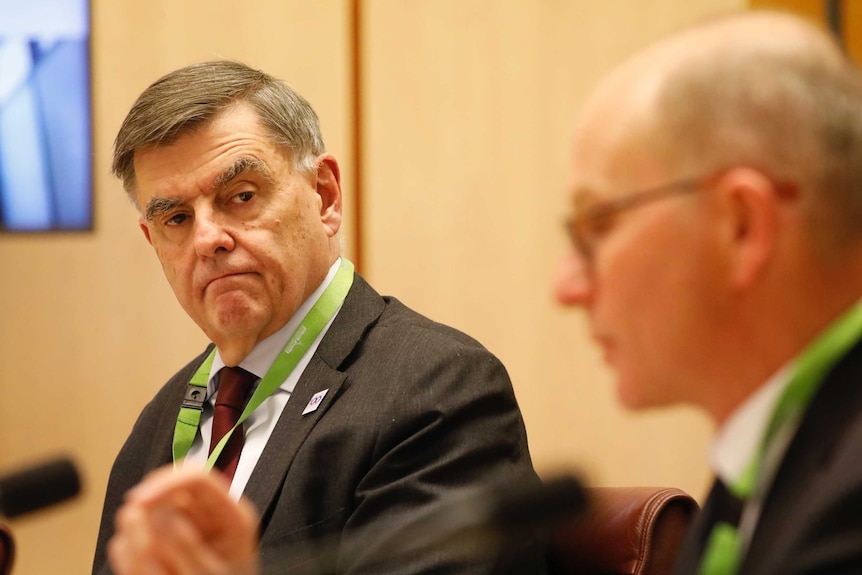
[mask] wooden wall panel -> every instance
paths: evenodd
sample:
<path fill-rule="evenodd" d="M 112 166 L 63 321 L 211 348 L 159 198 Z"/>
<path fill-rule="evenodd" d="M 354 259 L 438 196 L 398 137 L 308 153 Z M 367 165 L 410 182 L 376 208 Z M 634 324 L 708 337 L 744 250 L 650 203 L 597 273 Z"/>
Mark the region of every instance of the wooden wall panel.
<path fill-rule="evenodd" d="M 854 58 L 856 62 L 862 64 L 862 3 L 857 0 L 845 0 L 843 4 L 843 30 L 845 45 L 848 51 Z"/>
<path fill-rule="evenodd" d="M 20 546 L 15 575 L 89 574 L 100 510 L 110 464 L 141 409 L 166 379 L 201 349 L 206 340 L 176 302 L 155 257 L 138 228 L 136 211 L 127 201 L 119 183 L 109 175 L 111 145 L 117 129 L 136 96 L 150 83 L 169 70 L 196 61 L 221 57 L 243 60 L 288 81 L 311 101 L 319 113 L 330 150 L 342 160 L 350 206 L 350 156 L 348 5 L 342 0 L 267 0 L 256 2 L 189 0 L 155 0 L 120 2 L 93 0 L 93 96 L 94 106 L 96 230 L 87 234 L 0 236 L 0 390 L 0 469 L 7 470 L 59 452 L 74 454 L 85 475 L 85 495 L 73 503 L 11 522 Z"/>
<path fill-rule="evenodd" d="M 417 0 L 370 0 L 366 3 L 364 84 L 368 85 L 364 139 L 368 159 L 364 184 L 365 268 L 373 284 L 431 317 L 469 332 L 497 354 L 509 369 L 526 420 L 534 461 L 543 475 L 579 468 L 595 485 L 658 484 L 681 486 L 699 497 L 707 481 L 706 447 L 712 430 L 704 417 L 682 408 L 665 413 L 630 414 L 617 405 L 612 379 L 589 339 L 582 315 L 558 308 L 552 300 L 551 285 L 557 260 L 567 248 L 562 231 L 569 131 L 579 105 L 593 81 L 622 58 L 654 38 L 700 18 L 746 6 L 738 0 L 573 1 Z"/>
<path fill-rule="evenodd" d="M 750 0 L 749 4 L 752 8 L 759 9 L 773 9 L 790 11 L 818 21 L 825 22 L 824 17 L 824 12 L 825 0 Z"/>

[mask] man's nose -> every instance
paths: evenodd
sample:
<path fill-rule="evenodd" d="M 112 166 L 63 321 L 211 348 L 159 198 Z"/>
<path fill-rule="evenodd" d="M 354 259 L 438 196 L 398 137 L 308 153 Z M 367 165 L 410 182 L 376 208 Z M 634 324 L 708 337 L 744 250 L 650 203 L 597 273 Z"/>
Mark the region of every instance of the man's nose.
<path fill-rule="evenodd" d="M 592 281 L 586 261 L 576 253 L 571 253 L 562 259 L 558 267 L 555 284 L 555 295 L 558 302 L 568 306 L 587 306 L 591 300 L 593 293 Z"/>
<path fill-rule="evenodd" d="M 204 214 L 198 213 L 195 218 L 194 237 L 194 244 L 196 252 L 201 256 L 208 257 L 214 257 L 219 250 L 232 251 L 235 246 L 235 240 L 225 225 L 221 222 L 212 214 Z"/>

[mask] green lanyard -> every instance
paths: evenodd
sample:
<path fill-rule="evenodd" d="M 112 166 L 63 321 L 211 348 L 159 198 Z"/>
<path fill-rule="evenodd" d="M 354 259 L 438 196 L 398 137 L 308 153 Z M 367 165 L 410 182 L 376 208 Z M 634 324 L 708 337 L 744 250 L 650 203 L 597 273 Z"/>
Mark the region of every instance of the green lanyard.
<path fill-rule="evenodd" d="M 763 464 L 770 445 L 775 438 L 780 435 L 781 429 L 790 423 L 798 424 L 806 408 L 828 372 L 849 350 L 862 336 L 862 302 L 859 302 L 847 311 L 805 349 L 799 359 L 795 374 L 777 402 L 760 446 L 740 479 L 729 487 L 736 496 L 746 499 L 758 490 L 763 491 L 766 487 L 765 483 L 776 470 L 765 470 Z"/>
<path fill-rule="evenodd" d="M 799 358 L 795 373 L 779 398 L 774 409 L 760 445 L 739 480 L 727 487 L 736 496 L 746 502 L 746 508 L 753 503 L 758 509 L 783 457 L 784 451 L 811 400 L 830 369 L 837 363 L 862 336 L 862 300 L 834 322 L 804 350 Z M 720 522 L 714 528 L 707 545 L 700 571 L 700 575 L 729 575 L 737 572 L 742 559 L 744 543 L 736 527 Z M 754 525 L 746 521 L 745 509 L 740 527 L 753 529 Z"/>
<path fill-rule="evenodd" d="M 206 463 L 206 468 L 211 469 L 232 434 L 287 378 L 343 302 L 352 284 L 354 265 L 342 256 L 340 266 L 332 281 L 290 337 L 284 348 L 278 355 L 249 400 L 237 423 L 213 449 Z M 215 348 L 204 361 L 189 381 L 184 400 L 178 416 L 174 433 L 172 451 L 175 466 L 187 455 L 197 434 L 211 370 L 215 355 Z"/>

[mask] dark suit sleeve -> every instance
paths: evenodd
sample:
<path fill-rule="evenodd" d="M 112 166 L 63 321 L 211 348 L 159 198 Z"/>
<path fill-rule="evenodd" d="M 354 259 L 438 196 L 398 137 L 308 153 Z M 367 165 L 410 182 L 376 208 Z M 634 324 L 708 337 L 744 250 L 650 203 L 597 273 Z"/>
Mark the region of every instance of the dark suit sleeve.
<path fill-rule="evenodd" d="M 862 445 L 862 343 L 858 343 L 832 367 L 809 404 L 795 435 L 789 445 L 766 497 L 748 551 L 741 568 L 741 574 L 776 575 L 837 575 L 862 572 Z"/>
<path fill-rule="evenodd" d="M 114 516 L 123 502 L 126 492 L 140 482 L 148 472 L 172 461 L 171 447 L 173 431 L 186 386 L 191 376 L 210 351 L 206 351 L 171 378 L 141 413 L 115 461 L 110 474 L 103 507 L 93 564 L 93 575 L 109 575 L 113 574 L 107 559 L 107 545 L 114 532 Z"/>
<path fill-rule="evenodd" d="M 344 558 L 341 571 L 347 573 L 399 574 L 439 573 L 491 573 L 494 557 L 463 560 L 455 556 L 453 549 L 441 548 L 434 552 L 415 554 L 375 565 L 367 564 L 375 557 L 387 557 L 394 553 L 393 543 L 406 525 L 424 516 L 460 492 L 526 481 L 537 481 L 529 457 L 524 426 L 507 373 L 499 361 L 479 345 L 443 345 L 428 333 L 429 339 L 400 344 L 393 343 L 389 353 L 378 362 L 377 369 L 401 384 L 391 387 L 391 395 L 380 411 L 368 406 L 381 420 L 371 459 L 373 463 L 358 483 L 356 491 L 356 505 L 345 524 L 344 537 L 363 540 L 361 556 Z M 537 572 L 540 562 L 536 560 L 523 573 Z"/>
<path fill-rule="evenodd" d="M 803 535 L 784 560 L 781 570 L 792 575 L 838 575 L 862 573 L 862 481 L 859 480 L 858 465 L 854 465 L 855 472 L 851 473 L 849 467 L 846 474 L 831 483 L 828 490 L 824 489 L 812 495 L 811 499 L 818 503 L 805 519 L 805 525 L 800 526 Z"/>
<path fill-rule="evenodd" d="M 470 491 L 492 489 L 500 485 L 538 481 L 528 454 L 525 428 L 508 375 L 499 361 L 481 345 L 462 333 L 424 318 L 390 298 L 379 298 L 357 277 L 352 292 L 297 386 L 270 439 L 245 492 L 261 511 L 261 560 L 267 573 L 333 573 L 356 575 L 485 575 L 499 572 L 497 556 L 462 557 L 452 545 L 406 554 L 398 552 L 398 538 L 418 521 Z M 312 394 L 325 387 L 332 387 L 313 423 L 299 413 Z M 514 573 L 541 573 L 544 569 L 538 548 L 529 537 L 528 558 Z M 286 470 L 274 464 L 278 454 L 288 454 Z M 429 536 L 440 535 L 439 530 L 429 530 Z"/>

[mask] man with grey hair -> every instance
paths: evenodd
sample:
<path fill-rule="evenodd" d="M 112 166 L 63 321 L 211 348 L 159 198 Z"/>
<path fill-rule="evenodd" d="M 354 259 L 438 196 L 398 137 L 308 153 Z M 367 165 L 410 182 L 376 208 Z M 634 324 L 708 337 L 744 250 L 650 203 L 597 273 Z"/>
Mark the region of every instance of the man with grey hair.
<path fill-rule="evenodd" d="M 568 226 L 574 249 L 560 264 L 557 299 L 585 310 L 594 337 L 617 376 L 617 392 L 625 406 L 640 409 L 687 402 L 706 411 L 718 429 L 709 458 L 717 480 L 681 552 L 676 571 L 681 574 L 862 573 L 862 227 L 862 74 L 829 36 L 809 23 L 782 13 L 756 12 L 709 21 L 671 36 L 629 59 L 601 82 L 586 103 L 575 132 L 571 168 L 573 211 Z"/>
<path fill-rule="evenodd" d="M 196 468 L 215 468 L 229 498 L 216 518 L 232 518 L 233 502 L 241 498 L 250 537 L 227 552 L 251 551 L 256 562 L 287 573 L 301 561 L 306 572 L 320 560 L 344 573 L 490 573 L 494 557 L 464 558 L 445 549 L 377 564 L 402 527 L 456 493 L 516 481 L 537 482 L 528 454 L 525 430 L 509 378 L 500 362 L 470 337 L 417 315 L 393 298 L 379 296 L 341 255 L 337 236 L 343 216 L 338 162 L 324 148 L 316 114 L 300 95 L 268 75 L 235 62 L 218 61 L 189 66 L 166 75 L 141 93 L 116 137 L 113 168 L 140 213 L 140 228 L 154 249 L 178 301 L 213 343 L 168 381 L 141 414 L 111 471 L 93 569 L 95 575 L 109 574 L 108 543 L 118 525 L 121 533 L 110 545 L 118 573 L 198 573 L 212 564 L 196 565 L 191 553 L 179 552 L 189 530 L 172 533 L 170 515 L 162 511 L 117 513 L 128 493 L 148 473 L 169 463 L 194 476 Z M 172 501 L 181 505 L 207 501 L 204 488 Z M 338 541 L 364 542 L 343 555 Z M 536 554 L 528 571 L 540 571 L 541 562 Z M 206 519 L 205 528 L 216 528 L 217 520 Z M 179 481 L 186 475 L 162 472 Z"/>

